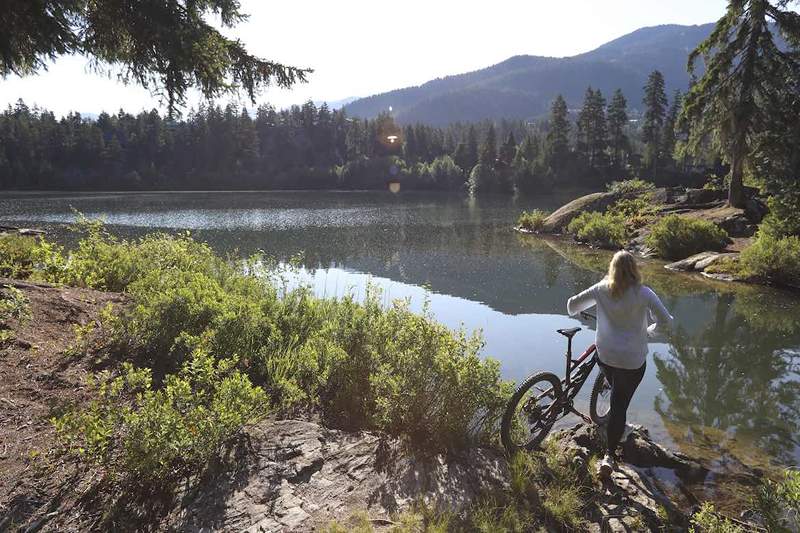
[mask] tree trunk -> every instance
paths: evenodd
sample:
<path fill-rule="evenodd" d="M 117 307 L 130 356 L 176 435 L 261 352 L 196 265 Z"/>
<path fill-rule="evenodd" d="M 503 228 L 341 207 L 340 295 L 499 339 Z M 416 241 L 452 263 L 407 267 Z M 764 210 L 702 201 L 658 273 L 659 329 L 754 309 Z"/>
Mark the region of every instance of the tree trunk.
<path fill-rule="evenodd" d="M 740 208 L 745 208 L 745 198 L 743 185 L 744 149 L 744 137 L 742 133 L 737 133 L 738 138 L 734 145 L 731 164 L 730 178 L 730 182 L 728 194 L 728 204 L 733 207 Z"/>

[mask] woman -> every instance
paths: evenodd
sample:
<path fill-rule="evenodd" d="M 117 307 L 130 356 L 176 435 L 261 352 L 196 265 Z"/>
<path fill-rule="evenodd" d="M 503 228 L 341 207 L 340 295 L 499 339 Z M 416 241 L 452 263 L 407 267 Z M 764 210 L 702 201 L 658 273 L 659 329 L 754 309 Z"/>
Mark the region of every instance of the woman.
<path fill-rule="evenodd" d="M 623 435 L 626 425 L 626 413 L 633 394 L 644 376 L 648 346 L 648 335 L 671 325 L 673 318 L 653 291 L 642 283 L 640 273 L 634 256 L 624 250 L 615 254 L 610 263 L 608 273 L 605 279 L 568 300 L 567 307 L 569 315 L 575 315 L 597 305 L 597 321 L 596 342 L 599 365 L 611 387 L 610 413 L 607 428 L 607 452 L 598 466 L 600 475 L 606 479 L 610 476 L 616 461 L 616 449 Z M 655 318 L 655 323 L 648 328 L 648 315 Z"/>

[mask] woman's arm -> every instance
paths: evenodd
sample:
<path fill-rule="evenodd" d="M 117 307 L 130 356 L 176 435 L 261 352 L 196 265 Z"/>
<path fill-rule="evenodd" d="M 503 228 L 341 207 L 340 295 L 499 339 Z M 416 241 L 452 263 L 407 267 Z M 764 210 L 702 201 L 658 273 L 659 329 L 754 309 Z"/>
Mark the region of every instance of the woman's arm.
<path fill-rule="evenodd" d="M 574 316 L 596 305 L 596 297 L 597 285 L 593 285 L 582 292 L 568 299 L 567 304 L 567 311 L 570 316 Z"/>
<path fill-rule="evenodd" d="M 651 336 L 660 331 L 664 331 L 670 329 L 674 320 L 673 316 L 668 311 L 654 291 L 648 287 L 645 287 L 647 299 L 648 308 L 655 322 L 648 327 L 648 332 Z"/>

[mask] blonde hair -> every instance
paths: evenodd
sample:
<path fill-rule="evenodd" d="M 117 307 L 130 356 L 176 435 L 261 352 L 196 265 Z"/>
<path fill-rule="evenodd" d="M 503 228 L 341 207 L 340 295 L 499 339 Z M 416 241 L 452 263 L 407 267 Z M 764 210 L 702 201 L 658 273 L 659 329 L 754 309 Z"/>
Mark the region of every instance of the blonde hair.
<path fill-rule="evenodd" d="M 607 277 L 609 289 L 612 297 L 619 298 L 628 288 L 642 284 L 641 275 L 635 258 L 631 253 L 623 250 L 616 253 L 610 262 Z"/>

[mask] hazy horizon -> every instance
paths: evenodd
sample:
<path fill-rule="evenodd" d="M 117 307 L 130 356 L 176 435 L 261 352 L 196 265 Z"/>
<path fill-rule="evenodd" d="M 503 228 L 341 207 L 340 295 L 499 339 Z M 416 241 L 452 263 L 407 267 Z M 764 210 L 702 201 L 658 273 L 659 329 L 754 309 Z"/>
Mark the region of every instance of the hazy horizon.
<path fill-rule="evenodd" d="M 643 27 L 671 24 L 696 25 L 715 21 L 724 13 L 725 0 L 711 0 L 701 3 L 679 0 L 666 4 L 652 0 L 621 0 L 602 4 L 588 0 L 573 0 L 553 5 L 517 5 L 507 0 L 472 8 L 453 2 L 428 2 L 409 0 L 402 10 L 368 2 L 350 2 L 346 9 L 319 1 L 276 5 L 249 0 L 242 0 L 242 8 L 251 18 L 226 33 L 242 40 L 255 54 L 288 64 L 315 69 L 308 84 L 298 85 L 292 90 L 267 89 L 257 97 L 257 104 L 270 103 L 281 109 L 308 100 L 332 102 L 352 97 L 362 97 L 423 83 L 435 78 L 477 70 L 517 55 L 565 57 L 581 54 Z M 75 55 L 57 59 L 46 72 L 23 78 L 13 76 L 0 80 L 0 105 L 4 108 L 21 98 L 28 104 L 46 108 L 60 116 L 74 110 L 83 113 L 115 112 L 121 108 L 134 113 L 143 109 L 164 108 L 147 90 L 88 71 L 88 60 Z M 196 107 L 202 99 L 192 91 L 186 108 Z M 225 97 L 219 103 L 233 101 L 251 107 L 248 99 Z"/>

